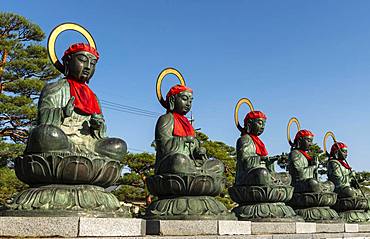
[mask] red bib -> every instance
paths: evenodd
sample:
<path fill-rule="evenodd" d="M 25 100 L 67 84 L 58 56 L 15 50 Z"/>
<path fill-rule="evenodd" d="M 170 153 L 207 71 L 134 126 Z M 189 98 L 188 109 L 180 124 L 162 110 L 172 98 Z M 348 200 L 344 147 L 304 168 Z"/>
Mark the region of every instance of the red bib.
<path fill-rule="evenodd" d="M 75 97 L 74 103 L 74 107 L 78 109 L 82 112 L 88 115 L 97 114 L 101 114 L 101 110 L 96 97 L 92 90 L 89 88 L 87 84 L 78 82 L 78 81 L 71 79 L 67 79 L 68 82 L 70 86 L 70 94 Z"/>
<path fill-rule="evenodd" d="M 268 154 L 268 152 L 264 144 L 260 138 L 259 137 L 255 135 L 249 134 L 249 135 L 252 139 L 255 145 L 256 149 L 256 154 L 258 154 L 260 156 L 267 156 Z"/>
<path fill-rule="evenodd" d="M 348 163 L 346 161 L 342 160 L 338 160 L 341 164 L 341 165 L 347 169 L 351 170 L 352 169 Z"/>
<path fill-rule="evenodd" d="M 307 152 L 303 150 L 299 150 L 299 152 L 303 154 L 309 162 L 310 161 L 312 160 L 312 157 L 308 155 L 308 153 Z"/>
<path fill-rule="evenodd" d="M 172 113 L 174 121 L 174 125 L 173 134 L 175 136 L 195 136 L 195 133 L 194 129 L 188 119 L 183 115 L 173 112 Z"/>

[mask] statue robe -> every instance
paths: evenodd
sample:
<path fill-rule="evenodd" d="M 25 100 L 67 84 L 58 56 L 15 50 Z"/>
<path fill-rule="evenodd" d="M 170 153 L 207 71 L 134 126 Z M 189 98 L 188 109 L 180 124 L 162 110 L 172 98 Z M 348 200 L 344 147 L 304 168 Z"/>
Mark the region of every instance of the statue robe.
<path fill-rule="evenodd" d="M 62 79 L 56 82 L 46 85 L 41 94 L 38 105 L 38 125 L 45 124 L 53 125 L 53 126 L 58 127 L 66 134 L 72 146 L 72 151 L 79 153 L 98 155 L 95 152 L 95 143 L 97 139 L 105 137 L 106 131 L 105 123 L 99 131 L 94 133 L 99 137 L 94 137 L 90 128 L 90 123 L 91 115 L 85 115 L 74 111 L 70 117 L 65 117 L 63 109 L 67 104 L 71 97 L 69 84 L 66 79 Z"/>

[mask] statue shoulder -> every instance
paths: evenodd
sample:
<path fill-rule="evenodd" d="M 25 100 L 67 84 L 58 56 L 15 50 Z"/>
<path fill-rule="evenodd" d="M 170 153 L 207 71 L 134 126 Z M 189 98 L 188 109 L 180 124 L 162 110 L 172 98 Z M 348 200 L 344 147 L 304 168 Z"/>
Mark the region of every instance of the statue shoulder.
<path fill-rule="evenodd" d="M 44 87 L 42 91 L 42 94 L 48 93 L 46 94 L 52 94 L 58 91 L 64 87 L 68 85 L 68 83 L 66 79 L 64 78 L 55 82 L 49 83 L 47 83 Z"/>
<path fill-rule="evenodd" d="M 251 146 L 249 145 L 254 145 L 254 143 L 251 137 L 247 134 L 246 134 L 242 136 L 237 140 L 237 148 L 246 147 Z"/>
<path fill-rule="evenodd" d="M 173 115 L 171 113 L 167 113 L 163 115 L 162 115 L 159 117 L 157 122 L 168 122 L 173 120 Z"/>
<path fill-rule="evenodd" d="M 330 159 L 332 160 L 328 160 L 327 165 L 328 168 L 334 168 L 332 169 L 338 168 L 342 167 L 341 166 L 340 162 L 336 160 Z"/>
<path fill-rule="evenodd" d="M 157 128 L 160 127 L 165 127 L 173 123 L 173 115 L 171 113 L 167 113 L 163 115 L 162 115 L 158 118 L 156 126 Z"/>
<path fill-rule="evenodd" d="M 289 157 L 291 159 L 297 159 L 305 156 L 299 151 L 300 150 L 294 149 L 290 152 Z"/>

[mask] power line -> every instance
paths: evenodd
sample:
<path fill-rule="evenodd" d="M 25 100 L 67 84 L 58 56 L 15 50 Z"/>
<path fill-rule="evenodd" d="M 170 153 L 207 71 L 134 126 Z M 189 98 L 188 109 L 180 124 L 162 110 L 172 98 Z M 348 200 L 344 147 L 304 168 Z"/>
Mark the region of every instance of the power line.
<path fill-rule="evenodd" d="M 149 114 L 157 116 L 161 114 L 162 113 L 154 112 L 156 111 L 151 111 L 135 107 L 127 105 L 117 103 L 110 101 L 105 100 L 101 100 L 102 102 L 103 103 L 110 106 L 117 107 L 121 109 L 132 111 L 136 112 L 141 113 Z"/>
<path fill-rule="evenodd" d="M 142 116 L 144 116 L 152 118 L 157 118 L 157 116 L 152 114 L 142 113 L 137 112 L 128 110 L 121 109 L 118 107 L 114 107 L 107 105 L 103 104 L 101 105 L 105 107 L 104 108 L 113 110 L 126 113 Z"/>

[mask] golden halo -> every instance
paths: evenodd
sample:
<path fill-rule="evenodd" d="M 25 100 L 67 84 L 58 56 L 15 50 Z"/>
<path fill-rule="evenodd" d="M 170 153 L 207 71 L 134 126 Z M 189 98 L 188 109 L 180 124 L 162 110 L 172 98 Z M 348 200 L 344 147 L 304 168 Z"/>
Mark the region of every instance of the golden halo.
<path fill-rule="evenodd" d="M 291 124 L 294 122 L 296 124 L 298 132 L 299 130 L 300 132 L 300 124 L 297 118 L 296 117 L 292 117 L 289 121 L 287 127 L 287 137 L 288 141 L 291 146 L 293 145 L 293 141 L 292 143 L 290 133 Z"/>
<path fill-rule="evenodd" d="M 94 40 L 91 35 L 86 29 L 79 25 L 75 23 L 62 23 L 53 29 L 50 34 L 48 40 L 47 48 L 49 57 L 55 67 L 62 73 L 64 73 L 64 67 L 62 63 L 59 60 L 56 54 L 55 49 L 55 43 L 57 38 L 59 34 L 67 30 L 73 30 L 78 32 L 82 34 L 88 42 L 90 46 L 96 49 L 96 45 Z"/>
<path fill-rule="evenodd" d="M 234 119 L 236 127 L 242 132 L 243 128 L 240 124 L 239 121 L 239 112 L 240 106 L 244 103 L 248 105 L 250 109 L 250 111 L 254 111 L 254 108 L 251 102 L 248 98 L 241 98 L 236 105 L 234 112 Z"/>
<path fill-rule="evenodd" d="M 164 108 L 167 108 L 167 105 L 165 99 L 164 100 L 161 91 L 162 82 L 165 76 L 169 74 L 172 74 L 176 76 L 179 80 L 181 85 L 186 86 L 185 81 L 183 77 L 180 72 L 173 68 L 166 68 L 160 73 L 157 79 L 156 86 L 156 91 L 157 97 L 159 101 Z"/>
<path fill-rule="evenodd" d="M 327 140 L 327 139 L 330 135 L 331 136 L 335 144 L 336 142 L 336 138 L 333 132 L 332 131 L 328 131 L 325 135 L 323 141 L 324 152 L 327 154 L 329 154 L 327 150 L 327 144 L 326 146 Z"/>

